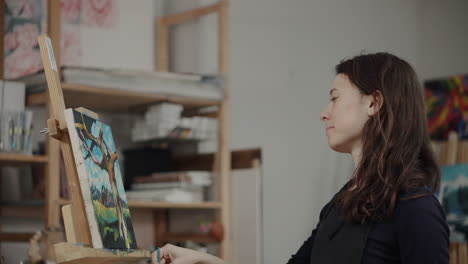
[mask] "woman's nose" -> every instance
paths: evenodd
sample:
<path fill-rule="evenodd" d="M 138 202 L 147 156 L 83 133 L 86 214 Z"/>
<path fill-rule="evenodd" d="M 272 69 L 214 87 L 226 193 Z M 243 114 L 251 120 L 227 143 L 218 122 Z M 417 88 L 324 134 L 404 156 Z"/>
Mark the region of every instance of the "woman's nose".
<path fill-rule="evenodd" d="M 320 120 L 324 121 L 328 119 L 328 112 L 327 114 L 326 109 L 324 109 L 320 114 Z"/>

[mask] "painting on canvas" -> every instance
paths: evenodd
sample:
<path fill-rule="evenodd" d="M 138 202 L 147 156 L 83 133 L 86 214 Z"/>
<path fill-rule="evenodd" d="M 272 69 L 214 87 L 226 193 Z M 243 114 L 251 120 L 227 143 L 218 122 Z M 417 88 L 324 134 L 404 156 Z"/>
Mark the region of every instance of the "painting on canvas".
<path fill-rule="evenodd" d="M 426 81 L 424 83 L 424 88 L 426 107 L 428 118 L 429 131 L 432 139 L 439 140 L 446 140 L 450 131 L 457 131 L 462 138 L 468 138 L 468 75 L 451 76 L 450 78 Z"/>
<path fill-rule="evenodd" d="M 93 247 L 97 248 L 120 249 L 134 249 L 137 247 L 135 237 L 121 175 L 121 171 L 111 130 L 109 126 L 84 114 L 68 108 L 65 112 L 65 116 L 69 133 L 81 188 L 92 239 Z"/>
<path fill-rule="evenodd" d="M 446 166 L 442 168 L 442 177 L 439 191 L 437 195 L 445 211 L 450 229 L 450 238 L 452 242 L 466 243 L 468 240 L 468 164 L 459 164 L 461 165 Z"/>

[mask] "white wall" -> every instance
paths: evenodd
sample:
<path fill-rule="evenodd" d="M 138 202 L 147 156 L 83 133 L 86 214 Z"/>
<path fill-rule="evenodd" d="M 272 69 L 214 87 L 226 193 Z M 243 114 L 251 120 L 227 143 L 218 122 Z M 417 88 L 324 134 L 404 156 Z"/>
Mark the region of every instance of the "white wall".
<path fill-rule="evenodd" d="M 154 63 L 155 59 L 154 54 L 155 41 L 154 20 L 154 2 L 149 0 L 141 1 L 132 1 L 116 0 L 117 13 L 116 26 L 110 29 L 92 28 L 81 25 L 81 42 L 82 50 L 81 65 L 91 67 L 130 69 L 150 71 L 154 70 Z"/>
<path fill-rule="evenodd" d="M 443 77 L 451 76 L 457 74 L 468 74 L 468 48 L 468 1 L 464 0 L 456 0 L 444 1 L 430 0 L 425 2 L 422 9 L 423 13 L 422 22 L 423 20 L 422 35 L 422 54 L 420 71 L 420 75 L 423 79 Z"/>

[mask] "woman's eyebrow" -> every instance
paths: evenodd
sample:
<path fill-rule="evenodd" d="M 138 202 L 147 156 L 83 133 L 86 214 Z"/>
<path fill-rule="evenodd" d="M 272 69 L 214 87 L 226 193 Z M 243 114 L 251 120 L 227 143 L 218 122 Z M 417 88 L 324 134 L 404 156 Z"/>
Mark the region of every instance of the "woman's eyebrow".
<path fill-rule="evenodd" d="M 336 88 L 332 88 L 329 93 L 331 96 L 333 92 L 338 90 Z"/>

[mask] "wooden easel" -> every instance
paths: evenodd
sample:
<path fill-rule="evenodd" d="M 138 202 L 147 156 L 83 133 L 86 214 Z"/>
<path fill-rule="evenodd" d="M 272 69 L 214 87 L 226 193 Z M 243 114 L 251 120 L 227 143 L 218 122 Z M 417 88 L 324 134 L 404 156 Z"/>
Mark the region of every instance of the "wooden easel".
<path fill-rule="evenodd" d="M 46 76 L 51 105 L 52 109 L 50 119 L 47 120 L 47 125 L 50 137 L 60 141 L 60 144 L 64 161 L 71 199 L 71 204 L 62 207 L 67 242 L 59 243 L 54 245 L 57 263 L 134 263 L 144 259 L 150 258 L 151 254 L 149 250 L 135 250 L 131 251 L 96 249 L 91 246 L 91 237 L 80 185 L 76 168 L 69 136 L 64 116 L 65 106 L 61 84 L 59 75 L 50 38 L 45 35 L 40 35 L 39 41 L 40 50 Z M 87 114 L 97 119 L 98 115 L 86 109 L 80 107 L 74 110 Z"/>

